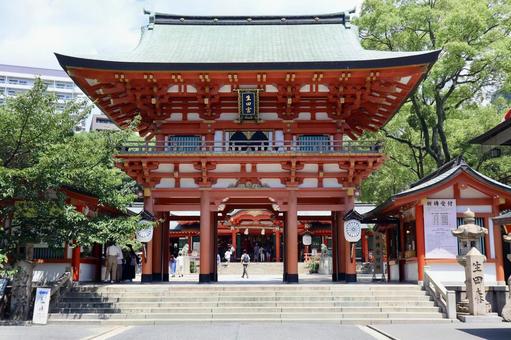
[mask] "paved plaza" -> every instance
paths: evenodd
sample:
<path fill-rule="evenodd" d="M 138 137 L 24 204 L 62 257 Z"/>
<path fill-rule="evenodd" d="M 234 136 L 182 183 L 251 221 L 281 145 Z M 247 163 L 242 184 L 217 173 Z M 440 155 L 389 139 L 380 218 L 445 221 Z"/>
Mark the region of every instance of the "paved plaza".
<path fill-rule="evenodd" d="M 234 323 L 202 324 L 198 328 L 196 323 L 153 326 L 90 326 L 62 325 L 32 326 L 8 326 L 0 327 L 0 340 L 7 339 L 11 340 L 24 339 L 36 340 L 71 339 L 117 339 L 122 340 L 139 339 L 150 340 L 154 339 L 185 340 L 205 339 L 212 340 L 252 340 L 313 339 L 354 339 L 359 340 L 382 339 L 399 339 L 403 340 L 422 339 L 429 339 L 470 340 L 474 339 L 507 340 L 511 339 L 511 324 L 480 324 L 473 326 L 459 323 L 447 325 L 413 324 L 361 326 L 357 325 L 343 325 L 317 322 L 313 323 L 286 323 L 282 324 L 254 323 Z"/>

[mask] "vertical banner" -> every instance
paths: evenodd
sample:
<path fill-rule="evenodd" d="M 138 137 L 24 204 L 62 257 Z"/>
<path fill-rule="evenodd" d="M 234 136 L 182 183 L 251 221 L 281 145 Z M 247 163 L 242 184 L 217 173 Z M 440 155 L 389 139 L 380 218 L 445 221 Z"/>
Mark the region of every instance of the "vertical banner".
<path fill-rule="evenodd" d="M 424 215 L 425 257 L 430 259 L 441 258 L 447 259 L 454 258 L 458 255 L 458 239 L 451 234 L 451 230 L 457 228 L 456 209 L 456 199 L 428 199 L 424 207 Z"/>
<path fill-rule="evenodd" d="M 35 301 L 33 315 L 33 324 L 47 324 L 49 307 L 51 294 L 51 288 L 37 288 L 35 297 Z"/>

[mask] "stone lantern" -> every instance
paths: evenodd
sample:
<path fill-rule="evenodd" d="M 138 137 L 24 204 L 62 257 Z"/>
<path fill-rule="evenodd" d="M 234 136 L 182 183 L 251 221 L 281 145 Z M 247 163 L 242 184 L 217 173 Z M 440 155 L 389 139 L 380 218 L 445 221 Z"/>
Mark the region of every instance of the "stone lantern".
<path fill-rule="evenodd" d="M 461 255 L 457 256 L 457 260 L 465 269 L 466 299 L 461 301 L 457 307 L 458 312 L 467 313 L 474 316 L 479 316 L 486 315 L 492 308 L 485 298 L 486 293 L 484 283 L 484 264 L 486 257 L 480 253 L 476 246 L 482 236 L 488 233 L 488 230 L 475 224 L 475 214 L 469 208 L 464 214 L 464 224 L 460 226 L 456 229 L 452 230 L 452 234 L 459 239 Z"/>

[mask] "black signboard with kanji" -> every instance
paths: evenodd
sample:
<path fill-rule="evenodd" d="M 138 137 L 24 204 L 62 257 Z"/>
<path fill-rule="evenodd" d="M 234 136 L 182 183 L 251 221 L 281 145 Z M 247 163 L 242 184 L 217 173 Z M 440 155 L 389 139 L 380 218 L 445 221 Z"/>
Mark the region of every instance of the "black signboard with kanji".
<path fill-rule="evenodd" d="M 239 111 L 240 117 L 240 121 L 249 120 L 258 120 L 259 108 L 259 89 L 239 89 L 238 92 Z"/>

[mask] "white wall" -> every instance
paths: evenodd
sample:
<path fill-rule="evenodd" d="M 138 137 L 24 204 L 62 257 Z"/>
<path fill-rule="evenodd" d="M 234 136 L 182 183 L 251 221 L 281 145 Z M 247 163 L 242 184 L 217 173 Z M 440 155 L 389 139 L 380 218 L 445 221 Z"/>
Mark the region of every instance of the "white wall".
<path fill-rule="evenodd" d="M 464 268 L 458 264 L 453 263 L 451 264 L 430 264 L 425 266 L 425 270 L 428 270 L 433 276 L 437 280 L 445 284 L 464 284 L 465 279 Z M 484 263 L 484 279 L 486 285 L 491 284 L 496 284 L 496 269 L 494 263 Z"/>
<path fill-rule="evenodd" d="M 417 262 L 408 262 L 410 263 L 405 263 L 404 273 L 405 277 L 405 281 L 418 281 L 418 267 Z"/>

